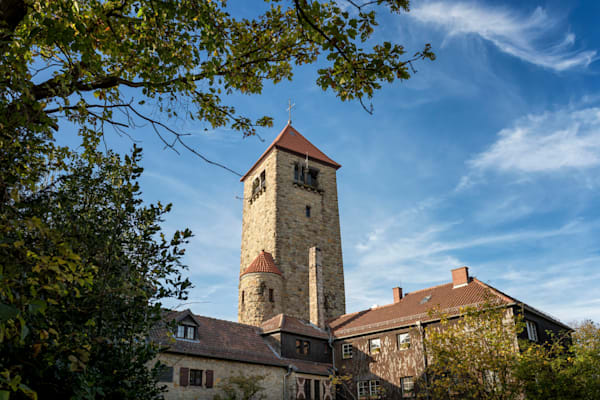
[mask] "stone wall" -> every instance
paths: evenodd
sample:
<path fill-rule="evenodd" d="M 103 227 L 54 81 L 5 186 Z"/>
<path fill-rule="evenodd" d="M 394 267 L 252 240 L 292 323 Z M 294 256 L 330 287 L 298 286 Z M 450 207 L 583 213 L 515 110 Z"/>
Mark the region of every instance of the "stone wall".
<path fill-rule="evenodd" d="M 284 399 L 293 400 L 297 399 L 297 377 L 305 379 L 318 380 L 323 384 L 327 385 L 329 381 L 328 377 L 293 372 L 286 377 L 287 372 L 286 368 L 232 361 L 168 353 L 161 353 L 158 358 L 162 363 L 173 368 L 173 382 L 160 382 L 167 386 L 168 391 L 164 395 L 165 400 L 212 400 L 216 394 L 223 394 L 219 388 L 223 380 L 229 377 L 242 375 L 246 377 L 260 375 L 265 377 L 260 383 L 265 389 L 261 392 L 267 400 L 279 400 Z M 214 376 L 214 386 L 210 388 L 205 387 L 204 381 L 202 386 L 180 386 L 180 372 L 182 367 L 204 371 L 212 369 Z M 286 390 L 284 395 L 284 376 Z"/>
<path fill-rule="evenodd" d="M 240 274 L 262 250 L 272 253 L 276 265 L 283 274 L 283 289 L 285 296 L 280 300 L 283 313 L 306 320 L 310 320 L 309 305 L 309 249 L 314 246 L 321 248 L 324 317 L 326 321 L 345 313 L 345 294 L 337 192 L 336 171 L 333 167 L 314 161 L 309 161 L 310 167 L 319 169 L 319 186 L 318 190 L 294 182 L 294 167 L 296 163 L 304 164 L 305 158 L 275 147 L 244 181 L 244 199 Z M 241 308 L 241 281 L 237 321 L 258 325 L 271 313 L 253 312 L 247 307 Z M 252 195 L 253 182 L 260 174 L 265 171 L 265 188 L 258 194 Z M 310 206 L 311 216 L 306 217 L 306 206 Z"/>
<path fill-rule="evenodd" d="M 246 324 L 258 326 L 264 321 L 274 316 L 283 312 L 283 286 L 282 277 L 276 274 L 270 273 L 249 273 L 244 275 L 240 278 L 239 293 L 238 322 Z M 273 290 L 273 301 L 270 300 L 269 290 Z"/>
<path fill-rule="evenodd" d="M 159 356 L 160 361 L 168 366 L 173 367 L 173 382 L 161 383 L 167 385 L 168 391 L 165 395 L 165 400 L 212 400 L 216 393 L 222 393 L 218 386 L 225 378 L 242 375 L 244 376 L 263 375 L 265 377 L 260 384 L 265 388 L 264 392 L 267 400 L 281 400 L 283 395 L 283 377 L 286 371 L 285 368 L 214 359 L 167 353 L 164 353 Z M 180 367 L 192 369 L 203 370 L 214 370 L 214 384 L 213 388 L 206 388 L 203 380 L 203 386 L 180 386 Z"/>
<path fill-rule="evenodd" d="M 284 282 L 287 295 L 285 305 L 285 313 L 309 321 L 309 249 L 315 245 L 321 250 L 322 276 L 324 292 L 324 316 L 326 320 L 333 318 L 345 313 L 345 294 L 337 191 L 336 172 L 335 168 L 309 160 L 309 166 L 319 169 L 319 191 L 294 183 L 294 167 L 296 163 L 305 163 L 303 157 L 281 150 L 275 150 L 277 166 L 276 199 L 277 206 L 276 223 L 276 246 L 274 254 L 277 264 L 284 274 Z M 306 217 L 306 205 L 311 207 L 311 217 Z"/>

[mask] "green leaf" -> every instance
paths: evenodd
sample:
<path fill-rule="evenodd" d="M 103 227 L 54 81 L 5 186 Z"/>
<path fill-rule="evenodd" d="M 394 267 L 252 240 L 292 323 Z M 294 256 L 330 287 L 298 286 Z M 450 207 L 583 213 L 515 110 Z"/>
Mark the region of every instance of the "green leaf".
<path fill-rule="evenodd" d="M 15 307 L 0 303 L 0 321 L 4 321 L 12 319 L 19 315 L 19 310 Z"/>

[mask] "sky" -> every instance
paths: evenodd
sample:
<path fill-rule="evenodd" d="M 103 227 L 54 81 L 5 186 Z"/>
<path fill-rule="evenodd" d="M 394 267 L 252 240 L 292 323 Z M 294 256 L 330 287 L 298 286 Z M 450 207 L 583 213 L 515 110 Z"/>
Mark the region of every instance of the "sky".
<path fill-rule="evenodd" d="M 224 129 L 212 130 L 201 123 L 172 120 L 170 126 L 192 134 L 187 141 L 205 156 L 244 174 L 286 124 L 288 98 L 293 102 L 292 125 L 331 158 L 343 166 L 338 171 L 338 190 L 346 291 L 347 313 L 393 302 L 392 287 L 402 286 L 404 293 L 451 281 L 451 269 L 466 265 L 473 276 L 534 307 L 569 323 L 586 319 L 600 320 L 600 31 L 597 26 L 600 1 L 436 1 L 412 1 L 410 13 L 382 16 L 377 38 L 403 43 L 410 55 L 430 42 L 438 59 L 417 63 L 417 72 L 410 80 L 387 85 L 373 97 L 374 114 L 369 116 L 357 102 L 343 102 L 315 85 L 317 65 L 296 69 L 294 81 L 266 86 L 261 96 L 232 96 L 229 100 L 242 113 L 256 118 L 265 114 L 274 117 L 274 128 L 259 130 L 259 137 L 242 138 L 239 133 Z M 173 210 L 162 225 L 168 233 L 188 226 L 194 233 L 184 260 L 190 269 L 186 272 L 194 286 L 187 301 L 171 302 L 166 305 L 217 318 L 236 320 L 242 220 L 242 184 L 236 175 L 207 164 L 185 150 L 179 154 L 164 148 L 149 126 L 141 126 L 132 133 L 144 149 L 142 191 L 145 202 L 173 202 Z M 107 146 L 128 150 L 133 144 L 126 138 L 107 133 Z M 241 14 L 251 12 L 252 2 L 229 2 Z"/>

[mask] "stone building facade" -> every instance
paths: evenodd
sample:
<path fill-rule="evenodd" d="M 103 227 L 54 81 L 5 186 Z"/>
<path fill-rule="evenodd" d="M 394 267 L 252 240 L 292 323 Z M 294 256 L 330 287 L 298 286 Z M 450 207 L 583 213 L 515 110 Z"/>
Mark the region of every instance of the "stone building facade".
<path fill-rule="evenodd" d="M 442 312 L 450 318 L 460 318 L 461 307 L 487 304 L 492 298 L 506 310 L 508 319 L 521 312 L 528 327 L 521 338 L 540 341 L 548 341 L 547 331 L 557 332 L 571 329 L 559 321 L 470 276 L 467 267 L 452 269 L 449 283 L 404 294 L 399 287 L 393 289 L 393 303 L 345 315 L 345 296 L 337 192 L 336 171 L 341 166 L 325 155 L 288 124 L 243 178 L 244 188 L 243 218 L 237 323 L 195 315 L 188 311 L 166 313 L 164 321 L 175 321 L 175 331 L 166 324 L 152 332 L 153 340 L 165 347 L 159 358 L 167 366 L 161 379 L 168 387 L 167 400 L 190 399 L 211 399 L 220 392 L 219 385 L 229 377 L 261 375 L 266 399 L 305 400 L 382 399 L 381 392 L 389 399 L 415 398 L 415 384 L 424 373 L 428 360 L 424 339 L 430 330 L 439 328 L 439 321 L 431 316 L 432 309 Z M 331 375 L 348 376 L 350 380 L 334 390 Z"/>
<path fill-rule="evenodd" d="M 288 124 L 250 170 L 240 179 L 244 184 L 244 197 L 238 311 L 238 322 L 256 325 L 280 313 L 311 321 L 310 311 L 309 258 L 310 248 L 318 248 L 320 255 L 320 275 L 322 321 L 336 317 L 345 313 L 345 293 L 337 192 L 336 171 L 341 166 L 328 157 Z M 248 307 L 248 302 L 254 304 L 269 301 L 264 292 L 252 286 L 264 284 L 262 279 L 255 279 L 252 284 L 245 277 L 245 271 L 263 251 L 271 255 L 277 268 L 282 274 L 283 291 L 275 294 L 275 306 Z"/>
<path fill-rule="evenodd" d="M 174 332 L 168 323 L 158 327 L 152 333 L 153 340 L 163 346 L 159 360 L 164 367 L 159 382 L 167 387 L 166 400 L 211 400 L 218 394 L 223 395 L 222 386 L 230 377 L 261 378 L 258 382 L 263 389 L 260 393 L 267 400 L 288 400 L 307 399 L 334 400 L 334 389 L 329 378 L 332 373 L 331 354 L 330 348 L 326 331 L 291 317 L 276 316 L 259 327 L 195 315 L 188 310 L 179 312 L 168 312 L 164 318 L 165 323 L 174 321 Z"/>

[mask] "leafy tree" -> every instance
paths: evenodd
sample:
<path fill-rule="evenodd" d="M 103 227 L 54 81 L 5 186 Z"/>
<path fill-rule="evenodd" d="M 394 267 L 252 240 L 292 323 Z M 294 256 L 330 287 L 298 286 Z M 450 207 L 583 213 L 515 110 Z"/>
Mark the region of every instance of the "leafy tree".
<path fill-rule="evenodd" d="M 138 166 L 141 150 L 137 148 L 123 159 L 111 152 L 104 156 L 91 146 L 81 155 L 66 152 L 60 170 L 49 157 L 48 164 L 54 164 L 54 174 L 30 189 L 11 187 L 10 197 L 0 210 L 0 391 L 5 398 L 11 392 L 32 398 L 72 398 L 93 399 L 99 397 L 127 399 L 157 398 L 161 392 L 157 384 L 158 369 L 149 365 L 159 350 L 146 340 L 149 330 L 160 317 L 160 299 L 167 297 L 184 297 L 189 282 L 181 278 L 183 245 L 190 236 L 190 231 L 176 232 L 170 240 L 161 233 L 160 222 L 171 205 L 142 205 L 137 179 L 143 170 Z"/>
<path fill-rule="evenodd" d="M 256 2 L 257 15 L 250 18 L 235 17 L 225 1 L 165 0 L 3 0 L 0 13 L 0 129 L 7 140 L 30 141 L 51 139 L 61 117 L 80 126 L 86 134 L 103 130 L 106 125 L 122 130 L 142 122 L 150 123 L 165 145 L 172 147 L 181 146 L 202 155 L 185 143 L 183 135 L 170 127 L 167 118 L 197 119 L 215 128 L 226 126 L 251 136 L 257 127 L 272 126 L 272 119 L 266 116 L 253 120 L 238 113 L 226 100 L 231 93 L 260 94 L 265 83 L 293 79 L 293 67 L 316 62 L 320 56 L 323 61 L 316 83 L 324 90 L 332 89 L 341 100 L 358 99 L 369 112 L 372 108 L 364 104 L 383 83 L 408 79 L 414 71 L 413 62 L 424 59 L 435 59 L 429 45 L 408 58 L 402 45 L 385 41 L 372 44 L 377 25 L 376 12 L 398 13 L 409 10 L 409 0 L 346 1 L 278 0 Z M 149 118 L 145 102 L 155 102 L 159 117 Z"/>
<path fill-rule="evenodd" d="M 223 393 L 221 394 L 217 394 L 212 398 L 215 400 L 257 400 L 266 399 L 265 395 L 260 393 L 265 389 L 261 384 L 265 377 L 262 375 L 244 376 L 240 375 L 223 379 L 217 386 Z"/>
<path fill-rule="evenodd" d="M 577 325 L 570 336 L 554 336 L 552 342 L 543 344 L 529 343 L 524 350 L 515 375 L 523 382 L 527 399 L 535 400 L 542 399 L 561 399 L 565 398 L 587 400 L 600 398 L 600 327 L 592 321 L 586 321 Z"/>
<path fill-rule="evenodd" d="M 426 330 L 425 346 L 427 350 L 428 362 L 426 373 L 427 380 L 423 379 L 420 385 L 419 396 L 423 398 L 444 399 L 491 399 L 498 400 L 519 399 L 522 392 L 520 382 L 514 378 L 514 372 L 519 360 L 519 351 L 517 336 L 523 328 L 520 318 L 512 315 L 512 311 L 490 302 L 474 307 L 468 307 L 462 310 L 460 318 L 451 319 L 442 313 L 440 325 Z"/>
<path fill-rule="evenodd" d="M 383 83 L 410 78 L 415 61 L 434 58 L 429 45 L 408 58 L 402 45 L 382 41 L 365 50 L 377 26 L 376 11 L 383 9 L 394 14 L 408 10 L 408 0 L 347 1 L 348 12 L 343 3 L 304 0 L 256 2 L 261 10 L 254 18 L 233 17 L 225 1 L 161 0 L 1 0 L 0 11 L 0 397 L 10 393 L 35 398 L 37 393 L 57 398 L 106 396 L 124 398 L 153 397 L 158 394 L 154 372 L 142 367 L 156 352 L 143 338 L 158 317 L 159 299 L 169 296 L 183 296 L 188 282 L 180 278 L 182 248 L 190 233 L 184 230 L 168 240 L 160 234 L 159 222 L 169 206 L 142 206 L 137 185 L 139 151 L 121 161 L 113 152 L 103 156 L 96 150 L 107 125 L 123 132 L 141 122 L 148 122 L 167 146 L 185 148 L 204 157 L 184 141 L 185 136 L 165 122 L 170 118 L 197 119 L 215 128 L 226 126 L 250 136 L 256 128 L 273 124 L 268 116 L 252 120 L 240 114 L 226 101 L 232 93 L 260 94 L 264 84 L 293 78 L 293 67 L 313 63 L 322 55 L 323 67 L 318 71 L 317 86 L 334 91 L 341 100 L 358 99 L 369 112 L 372 108 L 364 104 Z M 61 120 L 77 125 L 83 142 L 80 155 L 54 142 Z M 146 102 L 153 103 L 156 117 L 149 118 Z"/>

